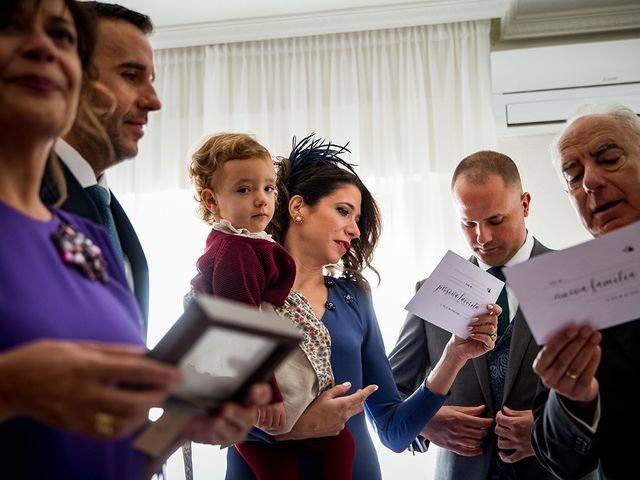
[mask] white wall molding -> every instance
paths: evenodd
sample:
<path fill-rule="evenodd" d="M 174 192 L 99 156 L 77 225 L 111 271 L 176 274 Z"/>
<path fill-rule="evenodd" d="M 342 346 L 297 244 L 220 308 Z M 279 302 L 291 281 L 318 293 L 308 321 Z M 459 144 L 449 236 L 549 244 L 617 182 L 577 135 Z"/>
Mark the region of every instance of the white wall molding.
<path fill-rule="evenodd" d="M 234 21 L 224 21 L 166 27 L 159 27 L 150 39 L 154 48 L 158 49 L 281 38 L 403 27 L 494 18 L 503 17 L 510 0 L 439 0 L 427 2 L 417 2 L 391 6 L 362 8 L 328 12 L 272 17 L 251 18 Z"/>
<path fill-rule="evenodd" d="M 576 9 L 569 11 L 555 11 L 547 13 L 523 15 L 518 13 L 518 0 L 513 0 L 506 14 L 502 19 L 501 32 L 501 40 L 511 40 L 590 33 L 636 29 L 640 28 L 640 4 L 636 5 L 616 6 L 587 9 Z"/>

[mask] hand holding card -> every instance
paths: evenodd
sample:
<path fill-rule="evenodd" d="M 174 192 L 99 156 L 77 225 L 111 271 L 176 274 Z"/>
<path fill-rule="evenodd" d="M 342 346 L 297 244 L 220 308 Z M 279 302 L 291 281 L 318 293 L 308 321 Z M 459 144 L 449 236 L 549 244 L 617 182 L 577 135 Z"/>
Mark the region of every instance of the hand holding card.
<path fill-rule="evenodd" d="M 488 304 L 495 303 L 505 283 L 485 272 L 475 265 L 449 250 L 432 273 L 405 308 L 410 312 L 429 322 L 434 324 L 462 338 L 466 339 L 469 335 L 468 326 L 473 318 L 486 312 Z"/>
<path fill-rule="evenodd" d="M 576 246 L 560 251 L 550 252 L 504 270 L 508 283 L 514 289 L 533 335 L 539 345 L 543 345 L 557 332 L 571 325 L 587 324 L 597 329 L 605 328 L 638 318 L 640 310 L 640 221 Z"/>

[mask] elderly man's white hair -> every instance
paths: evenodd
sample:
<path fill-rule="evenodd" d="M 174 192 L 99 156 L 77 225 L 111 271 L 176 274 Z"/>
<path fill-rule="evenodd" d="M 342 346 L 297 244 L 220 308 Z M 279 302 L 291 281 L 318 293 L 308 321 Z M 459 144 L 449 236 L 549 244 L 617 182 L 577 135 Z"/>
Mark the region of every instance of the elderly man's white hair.
<path fill-rule="evenodd" d="M 559 142 L 567 129 L 578 119 L 586 116 L 595 115 L 606 115 L 615 118 L 625 125 L 632 131 L 638 135 L 638 140 L 640 143 L 640 118 L 632 109 L 620 104 L 586 104 L 579 107 L 571 117 L 566 122 L 558 136 L 554 139 L 549 148 L 550 157 L 561 179 L 565 184 L 565 180 L 560 167 L 560 161 Z"/>

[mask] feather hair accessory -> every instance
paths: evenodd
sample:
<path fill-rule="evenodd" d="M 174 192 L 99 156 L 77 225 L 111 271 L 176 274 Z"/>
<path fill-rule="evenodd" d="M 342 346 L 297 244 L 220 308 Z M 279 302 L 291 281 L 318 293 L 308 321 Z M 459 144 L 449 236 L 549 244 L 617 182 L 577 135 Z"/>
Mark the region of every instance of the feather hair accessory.
<path fill-rule="evenodd" d="M 314 138 L 316 134 L 312 133 L 298 142 L 295 135 L 292 141 L 292 151 L 288 158 L 290 165 L 290 171 L 288 177 L 293 178 L 301 171 L 310 166 L 331 163 L 345 168 L 355 175 L 357 175 L 354 169 L 355 164 L 352 164 L 339 157 L 344 153 L 351 153 L 347 147 L 348 143 L 344 145 L 338 145 L 320 138 Z"/>

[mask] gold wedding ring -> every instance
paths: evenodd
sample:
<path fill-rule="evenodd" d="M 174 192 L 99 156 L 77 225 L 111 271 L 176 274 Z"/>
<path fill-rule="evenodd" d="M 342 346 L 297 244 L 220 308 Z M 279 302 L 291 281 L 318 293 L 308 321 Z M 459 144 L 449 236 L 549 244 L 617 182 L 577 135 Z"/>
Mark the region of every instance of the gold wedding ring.
<path fill-rule="evenodd" d="M 573 380 L 577 379 L 578 375 L 568 370 L 565 373 L 566 376 Z"/>
<path fill-rule="evenodd" d="M 94 419 L 94 425 L 96 433 L 102 436 L 113 436 L 115 428 L 115 420 L 113 415 L 103 412 L 97 412 Z"/>
<path fill-rule="evenodd" d="M 493 333 L 489 335 L 491 339 L 492 338 L 494 341 L 497 337 L 497 334 L 495 333 Z"/>

